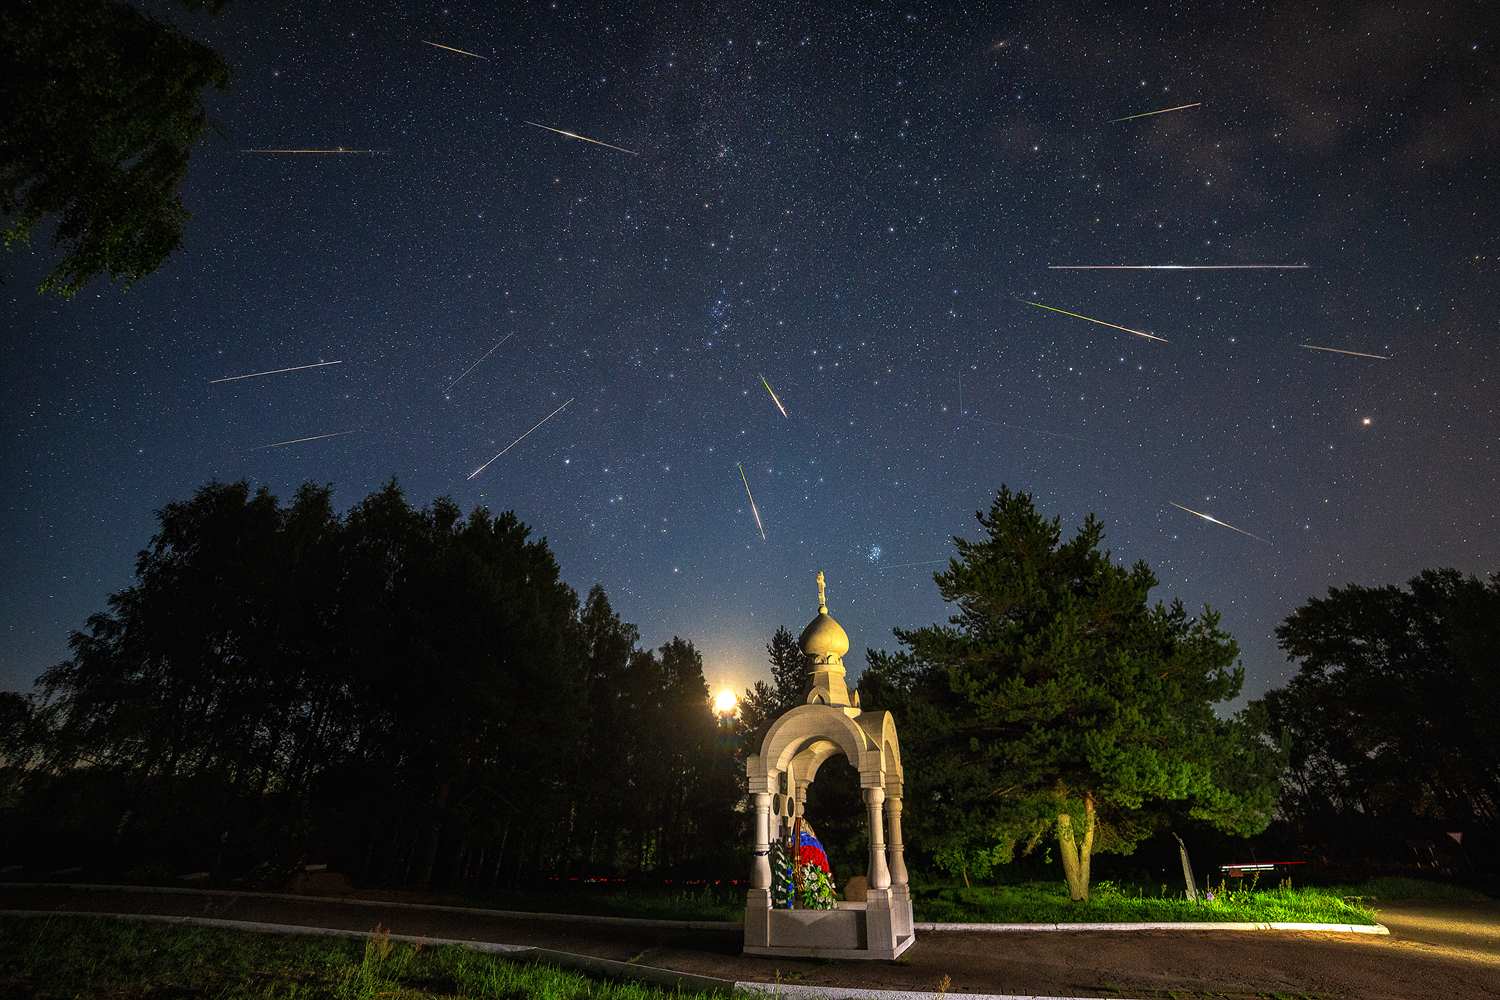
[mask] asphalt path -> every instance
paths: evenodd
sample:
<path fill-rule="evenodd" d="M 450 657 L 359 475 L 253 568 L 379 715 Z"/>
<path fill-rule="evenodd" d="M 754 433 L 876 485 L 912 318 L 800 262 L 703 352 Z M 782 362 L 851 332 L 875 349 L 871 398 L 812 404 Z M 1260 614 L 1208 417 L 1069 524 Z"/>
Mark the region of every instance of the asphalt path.
<path fill-rule="evenodd" d="M 741 956 L 741 932 L 710 926 L 668 927 L 492 915 L 461 909 L 381 902 L 206 892 L 174 893 L 0 885 L 0 910 L 158 914 L 368 931 L 378 925 L 395 934 L 524 945 L 735 981 L 903 991 L 1067 997 L 1222 996 L 1226 997 L 1313 996 L 1370 1000 L 1447 1000 L 1470 997 L 1500 997 L 1500 902 L 1424 902 L 1382 904 L 1382 918 L 1392 935 L 1265 931 L 1011 932 L 931 932 L 919 934 L 917 944 L 898 962 L 845 962 Z"/>

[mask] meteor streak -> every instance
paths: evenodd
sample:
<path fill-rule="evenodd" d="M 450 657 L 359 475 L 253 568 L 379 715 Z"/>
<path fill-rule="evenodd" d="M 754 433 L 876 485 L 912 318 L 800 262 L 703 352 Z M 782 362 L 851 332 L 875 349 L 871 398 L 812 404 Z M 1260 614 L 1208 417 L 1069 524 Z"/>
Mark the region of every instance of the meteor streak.
<path fill-rule="evenodd" d="M 1208 521 L 1225 527 L 1267 544 L 1275 544 L 1270 541 L 1242 530 L 1212 517 L 1168 501 L 1173 506 L 1193 514 Z"/>
<path fill-rule="evenodd" d="M 359 432 L 358 429 L 349 431 L 336 432 L 280 442 L 257 447 L 251 450 L 262 450 L 287 445 L 312 441 Z"/>
<path fill-rule="evenodd" d="M 597 144 L 612 149 L 627 153 L 634 156 L 640 155 L 633 151 L 559 129 L 533 122 L 523 120 L 527 124 L 553 131 L 566 136 Z"/>
<path fill-rule="evenodd" d="M 1018 299 L 1018 301 L 1052 311 L 1075 317 L 1147 338 L 1163 342 L 1168 342 L 1163 338 L 1144 332 L 1109 323 L 1038 303 Z"/>
<path fill-rule="evenodd" d="M 974 421 L 984 424 L 1020 430 L 1049 436 L 1060 437 L 1084 443 L 1089 443 L 1083 438 L 1059 432 L 1048 431 L 981 418 L 971 417 Z"/>
<path fill-rule="evenodd" d="M 746 478 L 742 466 L 737 463 L 737 467 L 741 473 L 742 478 L 752 505 L 752 512 L 754 515 L 763 540 L 766 539 L 761 521 Z"/>
<path fill-rule="evenodd" d="M 780 403 L 779 399 L 769 385 L 764 375 L 760 374 L 762 381 L 778 407 L 785 417 L 789 418 L 784 406 Z"/>
<path fill-rule="evenodd" d="M 1384 356 L 1358 352 L 1337 349 L 1306 344 L 1297 346 L 1304 348 L 1331 352 L 1387 360 L 1391 358 Z"/>
<path fill-rule="evenodd" d="M 474 472 L 466 478 L 472 480 L 497 459 L 507 452 L 527 436 L 549 420 L 573 401 L 577 397 L 571 398 L 526 432 Z"/>
<path fill-rule="evenodd" d="M 1050 265 L 1047 269 L 1102 269 L 1125 270 L 1148 269 L 1179 270 L 1188 270 L 1211 269 L 1215 270 L 1232 269 L 1306 269 L 1310 265 L 1276 264 L 1261 264 L 1257 265 Z"/>
<path fill-rule="evenodd" d="M 326 154 L 386 154 L 390 150 L 366 149 L 346 149 L 342 147 L 326 149 L 274 149 L 270 148 L 242 149 L 241 152 L 256 153 L 303 153 Z"/>
<path fill-rule="evenodd" d="M 486 359 L 507 340 L 514 335 L 514 331 L 503 338 L 482 357 L 467 369 L 444 389 L 445 395 L 459 381 Z"/>
<path fill-rule="evenodd" d="M 1127 116 L 1107 121 L 1106 123 L 1112 123 L 1179 110 L 1200 106 L 1202 102 L 1196 102 L 1196 103 L 1150 112 Z"/>
<path fill-rule="evenodd" d="M 426 44 L 446 50 L 489 61 L 489 57 L 487 57 L 474 53 L 433 42 L 421 40 Z"/>
<path fill-rule="evenodd" d="M 313 368 L 342 363 L 341 361 L 331 361 L 262 372 L 230 377 L 212 381 L 208 384 L 214 384 L 248 378 Z"/>

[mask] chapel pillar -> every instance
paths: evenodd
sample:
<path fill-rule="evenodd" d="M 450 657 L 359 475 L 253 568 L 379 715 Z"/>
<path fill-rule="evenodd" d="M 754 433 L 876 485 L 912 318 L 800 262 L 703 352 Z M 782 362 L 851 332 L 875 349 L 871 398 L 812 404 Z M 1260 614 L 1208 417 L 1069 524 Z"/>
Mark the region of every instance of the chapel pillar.
<path fill-rule="evenodd" d="M 867 882 L 869 889 L 888 889 L 891 885 L 891 877 L 887 865 L 882 804 L 884 797 L 884 790 L 877 786 L 862 788 L 862 796 L 868 810 L 870 842 Z"/>
<path fill-rule="evenodd" d="M 908 882 L 908 873 L 904 863 L 901 827 L 902 797 L 897 794 L 887 797 L 885 807 L 889 832 L 888 840 L 889 869 L 892 886 L 905 886 Z"/>
<path fill-rule="evenodd" d="M 754 796 L 755 814 L 753 864 L 751 876 L 751 888 L 769 890 L 772 885 L 772 875 L 769 857 L 770 843 L 770 818 L 771 796 L 768 792 L 757 792 Z"/>

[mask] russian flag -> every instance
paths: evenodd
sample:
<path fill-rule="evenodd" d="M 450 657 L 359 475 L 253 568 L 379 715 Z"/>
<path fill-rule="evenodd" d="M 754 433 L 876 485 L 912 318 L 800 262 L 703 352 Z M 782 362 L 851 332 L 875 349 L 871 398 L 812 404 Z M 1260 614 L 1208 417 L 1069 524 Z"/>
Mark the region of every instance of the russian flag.
<path fill-rule="evenodd" d="M 826 853 L 820 842 L 806 831 L 801 831 L 797 855 L 800 864 L 813 864 L 831 876 L 831 870 Z"/>

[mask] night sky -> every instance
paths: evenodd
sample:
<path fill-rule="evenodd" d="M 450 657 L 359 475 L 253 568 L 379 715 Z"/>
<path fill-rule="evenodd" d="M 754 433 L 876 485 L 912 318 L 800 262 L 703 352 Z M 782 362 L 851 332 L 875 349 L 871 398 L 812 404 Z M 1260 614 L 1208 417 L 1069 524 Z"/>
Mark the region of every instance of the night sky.
<path fill-rule="evenodd" d="M 71 302 L 34 292 L 54 260 L 46 243 L 2 256 L 3 588 L 0 592 L 0 687 L 21 689 L 67 654 L 66 636 L 128 584 L 159 507 L 214 479 L 265 485 L 287 502 L 301 482 L 333 483 L 340 511 L 395 476 L 417 507 L 440 496 L 515 513 L 549 544 L 579 594 L 597 582 L 652 647 L 680 634 L 697 644 L 714 689 L 768 676 L 764 647 L 779 624 L 798 632 L 816 612 L 816 572 L 827 573 L 829 610 L 851 635 L 851 676 L 868 646 L 895 649 L 891 631 L 947 617 L 931 578 L 1002 484 L 1031 493 L 1068 536 L 1094 511 L 1116 560 L 1148 562 L 1162 582 L 1154 597 L 1216 607 L 1241 646 L 1251 696 L 1291 675 L 1272 630 L 1301 603 L 1335 585 L 1401 583 L 1426 566 L 1500 572 L 1500 305 L 1500 31 L 1484 4 L 1166 5 L 1100 14 L 1079 3 L 949 10 L 922 3 L 624 6 L 286 5 L 237 0 L 216 20 L 151 4 L 234 65 L 231 90 L 208 98 L 223 135 L 198 146 L 182 193 L 193 218 L 182 250 L 130 291 L 98 280 Z M 1306 265 L 1293 270 L 1059 270 L 1056 265 Z M 340 364 L 215 384 L 228 376 L 335 361 Z M 1165 342 L 1027 305 L 1031 301 L 1156 336 Z M 469 475 L 568 400 L 569 404 L 474 478 Z M 342 149 L 380 153 L 262 153 L 243 149 Z M 765 528 L 757 530 L 740 465 Z"/>

